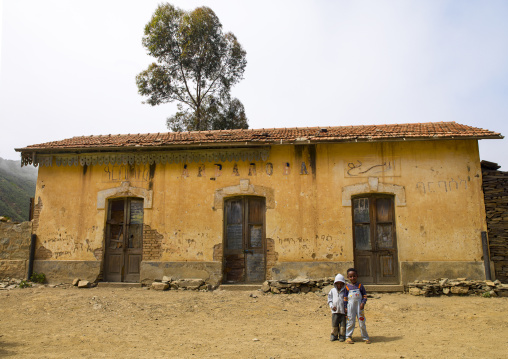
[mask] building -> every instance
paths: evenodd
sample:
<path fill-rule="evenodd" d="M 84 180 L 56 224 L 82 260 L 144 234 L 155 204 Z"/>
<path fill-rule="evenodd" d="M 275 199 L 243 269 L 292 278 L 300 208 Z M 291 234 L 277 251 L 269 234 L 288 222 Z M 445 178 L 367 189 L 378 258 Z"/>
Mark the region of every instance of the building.
<path fill-rule="evenodd" d="M 255 283 L 270 279 L 290 279 L 300 276 L 315 278 L 328 277 L 354 266 L 359 269 L 361 282 L 373 284 L 405 284 L 416 279 L 465 277 L 484 280 L 489 255 L 482 250 L 482 234 L 486 229 L 478 140 L 504 138 L 498 133 L 451 122 L 416 124 L 214 131 L 78 137 L 21 148 L 22 164 L 39 166 L 32 231 L 37 237 L 34 270 L 45 273 L 50 281 L 68 281 L 75 277 L 91 280 L 141 282 L 169 276 L 176 278 L 201 278 L 213 285 L 224 283 Z"/>

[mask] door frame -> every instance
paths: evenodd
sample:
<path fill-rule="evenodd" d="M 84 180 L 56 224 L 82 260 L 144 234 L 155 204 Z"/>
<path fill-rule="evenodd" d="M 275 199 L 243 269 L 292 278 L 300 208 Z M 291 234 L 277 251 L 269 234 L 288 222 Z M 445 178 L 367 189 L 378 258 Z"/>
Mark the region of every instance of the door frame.
<path fill-rule="evenodd" d="M 366 284 L 391 285 L 400 283 L 400 266 L 397 236 L 396 230 L 395 201 L 395 197 L 393 194 L 373 193 L 366 193 L 351 196 L 351 216 L 353 245 L 354 261 L 354 267 L 358 270 L 361 257 L 370 257 L 371 259 L 369 263 L 370 275 L 363 274 L 359 271 L 359 275 L 360 281 Z M 377 248 L 377 228 L 376 230 L 377 220 L 375 205 L 371 205 L 378 199 L 390 199 L 390 208 L 391 222 L 383 222 L 386 223 L 391 223 L 392 237 L 393 243 L 392 248 Z M 358 199 L 368 199 L 369 203 L 369 230 L 371 246 L 371 250 L 357 250 L 357 240 L 355 232 L 355 224 L 354 210 L 355 208 L 354 201 Z M 383 258 L 390 260 L 390 256 L 395 262 L 393 265 L 393 276 L 383 277 L 383 273 L 382 262 Z"/>
<path fill-rule="evenodd" d="M 103 280 L 113 282 L 132 282 L 136 283 L 140 281 L 140 265 L 142 260 L 143 250 L 143 237 L 144 215 L 144 198 L 130 196 L 126 197 L 118 197 L 108 198 L 106 208 L 103 246 L 104 250 L 103 271 Z M 114 201 L 123 201 L 124 210 L 123 208 L 122 237 L 122 247 L 113 249 L 108 247 L 110 243 L 111 227 L 112 223 L 108 223 L 111 219 L 111 208 Z M 142 201 L 141 207 L 143 210 L 143 219 L 140 231 L 141 232 L 140 245 L 138 248 L 129 247 L 129 236 L 131 225 L 131 212 L 132 208 L 131 204 L 132 200 Z M 116 254 L 115 250 L 120 257 L 119 265 L 122 267 L 118 273 L 109 272 L 108 268 L 111 259 L 107 254 Z M 136 264 L 129 261 L 135 257 L 139 257 L 139 260 L 136 260 L 138 269 L 135 273 L 128 270 Z"/>
<path fill-rule="evenodd" d="M 222 283 L 227 284 L 237 284 L 260 283 L 264 282 L 266 278 L 267 244 L 266 246 L 266 197 L 249 195 L 238 195 L 224 198 L 223 205 L 223 240 L 222 271 Z M 228 201 L 241 200 L 242 202 L 242 242 L 243 262 L 243 268 L 244 272 L 243 276 L 243 280 L 234 282 L 228 282 L 226 273 L 227 269 L 227 256 L 229 255 L 227 245 L 227 219 Z M 260 249 L 252 248 L 249 244 L 249 199 L 257 199 L 262 200 L 263 205 L 262 218 L 262 248 Z M 263 259 L 262 280 L 249 280 L 248 275 L 248 263 L 249 255 L 254 255 L 254 253 L 262 253 Z"/>

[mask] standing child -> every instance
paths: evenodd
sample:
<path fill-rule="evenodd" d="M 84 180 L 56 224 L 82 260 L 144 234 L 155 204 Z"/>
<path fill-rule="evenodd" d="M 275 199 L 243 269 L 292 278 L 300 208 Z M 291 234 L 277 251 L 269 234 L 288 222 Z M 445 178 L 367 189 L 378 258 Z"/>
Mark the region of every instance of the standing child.
<path fill-rule="evenodd" d="M 337 274 L 334 281 L 334 287 L 329 291 L 328 296 L 328 304 L 332 312 L 332 330 L 330 340 L 333 341 L 339 339 L 342 343 L 345 339 L 346 325 L 346 320 L 345 309 L 344 305 L 345 301 L 344 297 L 345 289 L 344 291 L 345 281 L 343 275 Z"/>
<path fill-rule="evenodd" d="M 371 344 L 366 328 L 364 312 L 364 308 L 367 300 L 367 296 L 365 288 L 362 284 L 358 283 L 358 275 L 356 269 L 350 268 L 347 272 L 347 277 L 351 284 L 345 284 L 345 299 L 347 303 L 347 313 L 346 344 L 355 344 L 352 338 L 353 330 L 354 332 L 356 318 L 358 318 L 362 338 L 366 344 Z"/>

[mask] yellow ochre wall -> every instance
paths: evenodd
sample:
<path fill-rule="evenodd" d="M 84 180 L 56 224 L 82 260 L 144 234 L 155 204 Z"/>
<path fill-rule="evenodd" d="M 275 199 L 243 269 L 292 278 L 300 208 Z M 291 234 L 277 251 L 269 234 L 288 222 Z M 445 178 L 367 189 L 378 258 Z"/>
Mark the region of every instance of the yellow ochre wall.
<path fill-rule="evenodd" d="M 250 186 L 267 189 L 273 196 L 273 205 L 266 204 L 266 238 L 273 241 L 277 262 L 268 277 L 331 275 L 330 268 L 343 268 L 354 264 L 351 206 L 347 204 L 349 189 L 365 186 L 367 193 L 393 187 L 397 189 L 395 212 L 398 255 L 402 283 L 421 277 L 455 275 L 482 277 L 481 232 L 486 230 L 481 173 L 477 141 L 473 140 L 428 141 L 284 145 L 272 146 L 267 161 L 256 161 L 256 173 L 249 176 L 249 161 L 223 162 L 219 177 L 213 163 L 188 163 L 186 171 L 183 164 L 157 164 L 151 178 L 149 165 L 136 165 L 128 180 L 128 186 L 152 191 L 153 206 L 144 210 L 144 224 L 163 237 L 158 262 L 214 262 L 214 249 L 223 243 L 223 208 L 214 201 L 218 190 L 239 185 L 241 180 L 247 180 Z M 49 261 L 56 260 L 70 261 L 101 262 L 107 209 L 98 209 L 98 192 L 121 186 L 122 171 L 129 171 L 129 165 L 56 166 L 54 162 L 51 167 L 40 167 L 36 191 L 36 221 L 34 231 L 38 238 L 36 259 Z M 303 161 L 308 174 L 301 174 Z M 232 171 L 236 163 L 239 176 Z M 269 164 L 273 165 L 273 173 L 269 175 Z"/>

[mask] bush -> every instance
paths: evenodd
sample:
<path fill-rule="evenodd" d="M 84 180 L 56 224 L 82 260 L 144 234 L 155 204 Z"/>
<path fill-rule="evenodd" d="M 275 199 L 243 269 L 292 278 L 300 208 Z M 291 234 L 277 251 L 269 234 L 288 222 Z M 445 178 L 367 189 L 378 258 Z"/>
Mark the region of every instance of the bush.
<path fill-rule="evenodd" d="M 32 284 L 25 280 L 23 280 L 19 283 L 19 287 L 23 289 L 24 288 L 32 287 Z"/>
<path fill-rule="evenodd" d="M 30 278 L 30 281 L 36 283 L 45 283 L 46 279 L 45 274 L 43 273 L 39 273 L 33 272 L 33 273 Z"/>

